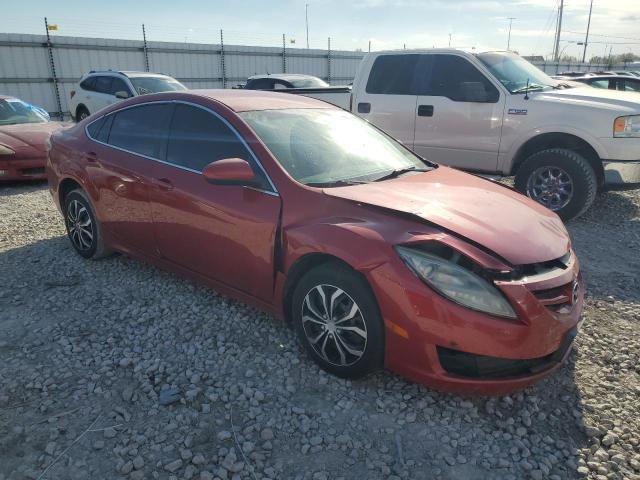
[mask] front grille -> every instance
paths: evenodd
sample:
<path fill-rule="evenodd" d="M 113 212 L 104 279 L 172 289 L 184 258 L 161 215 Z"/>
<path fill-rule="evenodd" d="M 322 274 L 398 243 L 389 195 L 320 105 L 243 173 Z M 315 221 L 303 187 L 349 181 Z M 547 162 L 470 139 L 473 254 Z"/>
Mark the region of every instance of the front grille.
<path fill-rule="evenodd" d="M 571 345 L 578 331 L 574 328 L 568 332 L 559 348 L 554 352 L 546 356 L 533 359 L 508 359 L 496 357 L 477 355 L 444 347 L 437 347 L 437 352 L 442 368 L 451 375 L 481 380 L 504 379 L 512 379 L 536 374 L 548 369 L 560 362 Z"/>
<path fill-rule="evenodd" d="M 554 310 L 560 309 L 564 307 L 570 307 L 573 302 L 572 298 L 573 294 L 574 282 L 569 282 L 569 283 L 556 287 L 548 289 L 532 291 L 533 295 L 537 298 L 540 303 Z"/>

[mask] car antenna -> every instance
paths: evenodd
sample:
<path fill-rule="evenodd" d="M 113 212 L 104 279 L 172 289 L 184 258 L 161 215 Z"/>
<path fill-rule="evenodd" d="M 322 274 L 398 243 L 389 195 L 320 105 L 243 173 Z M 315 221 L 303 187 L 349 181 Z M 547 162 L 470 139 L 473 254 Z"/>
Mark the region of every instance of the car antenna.
<path fill-rule="evenodd" d="M 529 94 L 529 88 L 530 80 L 531 79 L 527 78 L 527 83 L 526 85 L 524 99 L 527 100 L 529 99 L 528 92 Z"/>

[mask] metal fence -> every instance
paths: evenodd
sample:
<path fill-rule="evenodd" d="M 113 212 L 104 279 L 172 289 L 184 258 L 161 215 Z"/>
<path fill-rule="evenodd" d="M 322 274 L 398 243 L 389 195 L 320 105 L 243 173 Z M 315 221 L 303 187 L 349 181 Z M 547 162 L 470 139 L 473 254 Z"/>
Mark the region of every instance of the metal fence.
<path fill-rule="evenodd" d="M 352 81 L 364 53 L 360 51 L 332 50 L 330 38 L 325 49 L 291 48 L 283 34 L 281 47 L 226 44 L 223 30 L 218 44 L 148 41 L 143 25 L 141 32 L 142 40 L 131 40 L 8 33 L 0 33 L 0 94 L 12 95 L 43 107 L 55 117 L 68 116 L 69 93 L 81 76 L 91 70 L 129 70 L 159 72 L 175 77 L 190 88 L 229 88 L 255 74 L 270 73 L 301 73 L 317 76 L 334 85 L 344 85 Z M 605 65 L 534 62 L 539 68 L 552 75 L 565 71 L 594 71 L 610 69 L 626 69 L 626 65 Z"/>
<path fill-rule="evenodd" d="M 220 30 L 220 44 L 208 44 L 147 41 L 145 36 L 142 41 L 24 34 L 0 33 L 0 94 L 12 95 L 42 106 L 54 116 L 68 115 L 69 93 L 82 75 L 92 70 L 126 70 L 160 72 L 175 77 L 190 88 L 229 88 L 246 80 L 248 76 L 265 73 L 302 73 L 317 76 L 334 85 L 343 85 L 351 82 L 364 53 L 358 52 L 332 50 L 329 38 L 326 49 L 312 49 L 290 48 L 283 37 L 281 47 L 270 47 L 227 45 L 224 41 L 224 32 Z"/>

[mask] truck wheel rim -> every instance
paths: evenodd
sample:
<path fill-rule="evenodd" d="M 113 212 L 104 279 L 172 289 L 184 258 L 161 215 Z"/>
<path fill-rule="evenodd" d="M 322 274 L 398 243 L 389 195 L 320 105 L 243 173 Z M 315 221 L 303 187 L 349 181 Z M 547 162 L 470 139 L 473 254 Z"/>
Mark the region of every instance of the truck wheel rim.
<path fill-rule="evenodd" d="M 70 239 L 75 247 L 79 250 L 84 251 L 89 250 L 92 246 L 94 234 L 91 218 L 86 207 L 76 200 L 72 200 L 67 209 L 66 221 Z"/>
<path fill-rule="evenodd" d="M 313 349 L 322 359 L 331 364 L 344 367 L 355 364 L 363 355 L 366 349 L 367 341 L 367 329 L 361 310 L 353 298 L 340 288 L 330 285 L 322 284 L 314 287 L 306 294 L 302 306 L 302 325 L 307 340 Z"/>
<path fill-rule="evenodd" d="M 537 202 L 554 211 L 557 211 L 565 207 L 572 200 L 574 189 L 572 180 L 568 173 L 559 167 L 546 166 L 536 169 L 531 175 L 527 183 L 527 195 Z"/>

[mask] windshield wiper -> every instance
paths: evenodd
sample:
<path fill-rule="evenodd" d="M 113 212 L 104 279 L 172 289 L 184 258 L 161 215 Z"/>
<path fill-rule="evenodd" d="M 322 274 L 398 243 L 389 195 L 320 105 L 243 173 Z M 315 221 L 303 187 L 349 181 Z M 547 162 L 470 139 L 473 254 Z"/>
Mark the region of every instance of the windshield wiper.
<path fill-rule="evenodd" d="M 548 87 L 552 87 L 548 85 L 543 85 L 534 83 L 517 89 L 511 92 L 515 94 L 520 93 L 524 93 L 528 91 L 528 90 L 537 89 L 542 89 Z"/>
<path fill-rule="evenodd" d="M 431 169 L 419 169 L 414 166 L 410 167 L 405 168 L 392 170 L 391 172 L 373 180 L 374 182 L 378 182 L 398 177 L 406 173 L 413 172 L 426 172 Z"/>
<path fill-rule="evenodd" d="M 350 186 L 368 183 L 369 182 L 350 180 L 334 180 L 336 181 L 320 182 L 314 182 L 306 183 L 304 184 L 311 187 L 322 188 L 328 188 L 335 187 Z"/>

